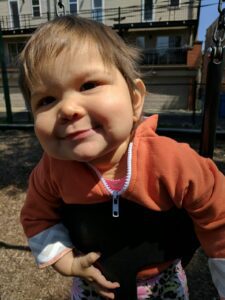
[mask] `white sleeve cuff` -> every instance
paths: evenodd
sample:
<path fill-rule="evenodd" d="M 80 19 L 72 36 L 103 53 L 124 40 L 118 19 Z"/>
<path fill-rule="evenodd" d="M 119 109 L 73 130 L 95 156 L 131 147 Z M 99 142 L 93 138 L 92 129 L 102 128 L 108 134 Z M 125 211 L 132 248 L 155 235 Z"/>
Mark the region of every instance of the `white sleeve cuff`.
<path fill-rule="evenodd" d="M 211 274 L 213 282 L 219 293 L 220 297 L 225 297 L 225 258 L 209 258 L 209 261 L 208 261 Z"/>
<path fill-rule="evenodd" d="M 39 267 L 44 267 L 52 264 L 58 260 L 61 257 L 73 249 L 74 247 L 70 239 L 69 234 L 67 228 L 63 224 L 59 223 L 47 229 L 28 239 L 28 242 L 32 252 Z"/>

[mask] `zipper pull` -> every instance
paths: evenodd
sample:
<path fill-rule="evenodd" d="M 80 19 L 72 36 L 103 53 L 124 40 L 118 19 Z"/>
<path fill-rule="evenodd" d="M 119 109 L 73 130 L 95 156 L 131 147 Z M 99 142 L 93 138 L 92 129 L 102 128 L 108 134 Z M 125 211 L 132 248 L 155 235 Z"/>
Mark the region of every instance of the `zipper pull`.
<path fill-rule="evenodd" d="M 112 216 L 115 217 L 119 217 L 119 199 L 120 197 L 118 192 L 117 191 L 113 191 L 112 198 Z"/>

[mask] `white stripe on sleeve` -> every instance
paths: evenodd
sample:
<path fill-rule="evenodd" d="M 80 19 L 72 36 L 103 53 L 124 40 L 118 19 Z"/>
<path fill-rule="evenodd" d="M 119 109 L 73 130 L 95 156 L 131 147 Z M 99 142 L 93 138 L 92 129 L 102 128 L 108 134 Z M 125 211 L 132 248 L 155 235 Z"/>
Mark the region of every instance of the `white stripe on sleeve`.
<path fill-rule="evenodd" d="M 218 292 L 221 297 L 225 297 L 225 258 L 209 258 L 208 263 L 209 263 L 209 267 L 211 274 L 213 282 L 218 291 Z"/>
<path fill-rule="evenodd" d="M 28 239 L 29 245 L 37 263 L 40 267 L 50 265 L 57 261 L 61 257 L 63 253 L 67 253 L 69 251 L 74 247 L 72 243 L 67 229 L 62 223 L 59 223 L 47 229 Z"/>

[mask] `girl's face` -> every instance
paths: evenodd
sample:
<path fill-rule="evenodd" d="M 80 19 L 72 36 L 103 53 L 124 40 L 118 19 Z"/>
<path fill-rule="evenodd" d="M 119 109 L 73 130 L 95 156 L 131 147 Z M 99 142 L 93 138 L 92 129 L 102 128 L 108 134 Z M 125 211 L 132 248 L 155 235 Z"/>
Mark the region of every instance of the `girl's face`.
<path fill-rule="evenodd" d="M 134 123 L 140 116 L 142 110 L 144 94 L 144 85 L 140 79 L 136 80 L 137 89 L 131 93 L 124 78 L 121 74 L 114 66 L 106 67 L 96 47 L 86 45 L 86 47 L 82 47 L 75 53 L 61 53 L 59 57 L 52 63 L 47 66 L 43 66 L 40 76 L 41 80 L 31 89 L 31 105 L 35 123 L 35 132 L 43 148 L 49 155 L 61 160 L 73 160 L 83 162 L 91 162 L 97 166 L 100 164 L 106 164 L 109 159 L 119 160 L 126 150 Z"/>

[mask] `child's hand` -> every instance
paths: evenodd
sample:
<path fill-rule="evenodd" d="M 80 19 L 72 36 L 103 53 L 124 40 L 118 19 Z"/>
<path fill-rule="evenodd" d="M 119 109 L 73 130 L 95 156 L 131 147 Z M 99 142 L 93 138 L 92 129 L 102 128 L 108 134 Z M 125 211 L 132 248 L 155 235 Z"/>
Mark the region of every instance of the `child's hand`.
<path fill-rule="evenodd" d="M 98 294 L 107 299 L 114 299 L 114 292 L 111 290 L 119 287 L 119 283 L 115 282 L 108 281 L 103 275 L 99 269 L 94 266 L 94 264 L 100 256 L 100 255 L 94 252 L 91 252 L 86 255 L 74 257 L 71 268 L 71 273 L 73 276 L 77 276 L 81 277 L 91 285 Z"/>
<path fill-rule="evenodd" d="M 72 250 L 64 255 L 53 264 L 54 269 L 63 275 L 70 276 L 77 276 L 82 278 L 90 284 L 98 294 L 107 299 L 114 299 L 114 293 L 112 290 L 119 287 L 119 283 L 115 282 L 108 281 L 103 275 L 99 269 L 94 266 L 94 264 L 101 255 L 94 252 L 89 253 L 85 255 L 81 255 L 77 256 L 72 253 Z"/>

